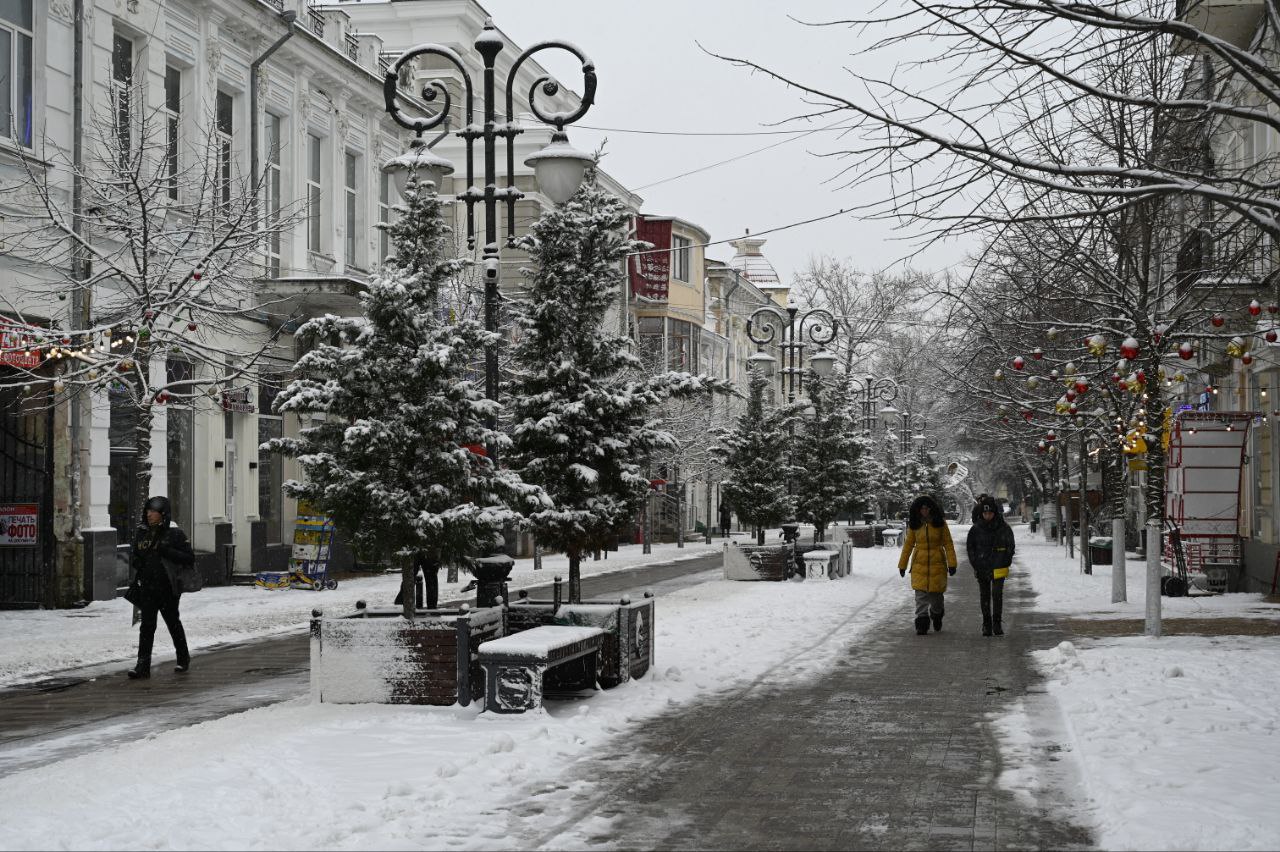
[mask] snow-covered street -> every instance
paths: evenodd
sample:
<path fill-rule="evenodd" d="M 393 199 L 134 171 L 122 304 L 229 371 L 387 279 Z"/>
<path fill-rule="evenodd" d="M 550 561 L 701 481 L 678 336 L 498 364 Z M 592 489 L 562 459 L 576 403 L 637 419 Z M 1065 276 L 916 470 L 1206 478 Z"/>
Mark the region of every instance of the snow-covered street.
<path fill-rule="evenodd" d="M 516 834 L 507 807 L 535 789 L 589 790 L 595 779 L 574 774 L 578 760 L 624 748 L 629 731 L 662 714 L 714 700 L 762 679 L 776 689 L 818 678 L 870 628 L 899 632 L 901 643 L 917 641 L 905 624 L 881 622 L 907 595 L 892 548 L 855 549 L 853 575 L 835 582 L 752 583 L 717 580 L 663 596 L 658 603 L 656 668 L 643 679 L 525 716 L 497 717 L 462 708 L 312 705 L 301 699 L 154 736 L 0 779 L 0 816 L 7 827 L 2 848 L 520 848 L 553 824 L 555 814 L 522 815 Z M 1074 817 L 1093 828 L 1100 848 L 1269 849 L 1280 843 L 1280 824 L 1258 798 L 1240 791 L 1273 788 L 1280 774 L 1269 685 L 1280 666 L 1280 648 L 1273 637 L 1172 636 L 1074 640 L 1034 655 L 1047 680 L 1047 694 L 1026 695 L 992 723 L 1002 742 L 1004 787 L 1027 797 L 1061 776 L 1085 781 L 1064 794 L 1077 803 Z M 1141 615 L 1141 585 L 1131 576 L 1128 604 L 1112 606 L 1106 565 L 1087 578 L 1058 548 L 1018 527 L 1018 568 L 1011 584 L 1029 576 L 1042 611 L 1087 618 Z M 1256 594 L 1165 600 L 1165 616 L 1277 618 Z M 1060 731 L 1072 773 L 1043 761 L 1034 741 L 1046 728 Z M 68 637 L 61 662 L 87 657 L 98 636 L 86 631 L 79 652 Z M 974 648 L 993 641 L 975 634 L 938 636 Z M 257 593 L 263 601 L 312 597 L 307 593 Z M 60 618 L 75 629 L 75 614 L 55 611 L 32 621 Z M 34 673 L 38 662 L 19 663 L 11 650 L 9 667 Z M 626 550 L 608 560 L 612 569 L 626 564 Z M 297 620 L 268 629 L 294 629 Z"/>

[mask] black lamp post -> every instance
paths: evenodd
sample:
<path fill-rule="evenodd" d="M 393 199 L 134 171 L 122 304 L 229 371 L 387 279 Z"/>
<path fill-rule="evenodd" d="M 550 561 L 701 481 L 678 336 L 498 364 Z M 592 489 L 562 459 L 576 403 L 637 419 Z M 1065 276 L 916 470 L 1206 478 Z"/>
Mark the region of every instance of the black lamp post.
<path fill-rule="evenodd" d="M 753 369 L 763 369 L 766 377 L 771 377 L 777 364 L 777 359 L 763 351 L 764 346 L 776 340 L 783 357 L 783 366 L 779 372 L 780 388 L 786 397 L 788 403 L 792 403 L 803 389 L 804 376 L 803 351 L 806 347 L 805 338 L 822 348 L 809 357 L 809 366 L 820 379 L 830 375 L 838 358 L 824 347 L 835 338 L 837 327 L 834 317 L 826 309 L 816 308 L 802 312 L 790 301 L 785 311 L 771 305 L 759 308 L 749 317 L 746 330 L 748 337 L 759 347 L 759 351 L 748 359 Z"/>
<path fill-rule="evenodd" d="M 852 378 L 848 380 L 854 399 L 860 401 L 862 408 L 862 426 L 864 434 L 870 434 L 875 431 L 878 414 L 875 402 L 880 401 L 888 403 L 897 398 L 899 387 L 894 379 L 886 377 L 878 378 L 869 375 L 864 378 Z"/>
<path fill-rule="evenodd" d="M 495 62 L 505 44 L 489 18 L 473 45 L 483 61 L 482 125 L 474 124 L 474 94 L 471 78 L 457 52 L 445 45 L 426 43 L 406 50 L 387 72 L 384 81 L 385 109 L 398 124 L 415 132 L 409 151 L 384 165 L 383 171 L 391 174 L 402 193 L 412 172 L 440 187 L 440 180 L 455 171 L 451 162 L 429 151 L 421 134 L 443 123 L 450 114 L 451 97 L 442 79 L 427 81 L 420 95 L 429 104 L 442 97 L 439 111 L 424 118 L 407 117 L 395 104 L 400 70 L 422 54 L 441 57 L 456 68 L 462 80 L 465 103 L 465 124 L 455 134 L 466 142 L 466 189 L 456 196 L 466 204 L 468 248 L 475 246 L 475 204 L 484 204 L 485 228 L 482 263 L 485 285 L 485 326 L 490 333 L 498 331 L 499 279 L 500 260 L 497 231 L 498 202 L 507 202 L 507 245 L 512 246 L 515 236 L 515 204 L 525 195 L 515 187 L 514 139 L 525 130 L 515 120 L 513 91 L 519 69 L 534 53 L 551 48 L 565 49 L 581 61 L 585 90 L 576 111 L 545 113 L 534 100 L 539 91 L 550 98 L 559 92 L 558 84 L 546 76 L 538 77 L 530 87 L 527 100 L 530 110 L 541 123 L 556 128 L 549 145 L 524 160 L 534 171 L 540 190 L 554 203 L 565 203 L 577 190 L 593 157 L 570 146 L 563 128 L 584 116 L 594 101 L 596 78 L 594 63 L 573 45 L 552 41 L 539 42 L 524 51 L 512 64 L 505 83 L 505 118 L 500 124 L 496 117 Z M 498 399 L 498 354 L 494 344 L 486 348 L 486 397 Z M 482 142 L 484 163 L 482 188 L 475 185 L 474 150 L 477 139 Z M 499 139 L 505 139 L 506 160 L 504 188 L 497 185 L 497 150 Z"/>
<path fill-rule="evenodd" d="M 391 175 L 402 195 L 412 173 L 441 187 L 441 180 L 455 171 L 452 163 L 429 150 L 422 133 L 444 123 L 450 114 L 451 96 L 442 79 L 429 79 L 420 95 L 429 105 L 442 98 L 439 111 L 422 118 L 407 117 L 395 103 L 401 68 L 423 54 L 441 57 L 456 69 L 463 83 L 465 122 L 454 134 L 466 142 L 466 188 L 456 196 L 466 204 L 468 249 L 475 248 L 475 209 L 478 202 L 484 204 L 485 230 L 482 259 L 486 331 L 498 332 L 500 254 L 497 233 L 498 203 L 507 202 L 507 246 L 513 245 L 515 236 L 515 204 L 525 195 L 515 187 L 514 140 L 524 130 L 515 120 L 513 92 L 519 70 L 532 55 L 550 47 L 566 50 L 581 61 L 584 80 L 582 100 L 573 112 L 545 112 L 535 101 L 538 91 L 549 98 L 559 93 L 558 83 L 543 75 L 531 84 L 527 99 L 530 110 L 541 123 L 556 128 L 549 145 L 524 160 L 534 170 L 539 189 L 555 204 L 565 203 L 576 192 L 593 157 L 570 146 L 563 127 L 583 117 L 593 103 L 596 86 L 595 64 L 572 44 L 550 41 L 539 42 L 524 51 L 512 64 L 505 83 L 505 117 L 498 122 L 494 65 L 505 44 L 489 18 L 473 46 L 483 60 L 482 125 L 474 123 L 474 93 L 471 77 L 458 53 L 448 46 L 426 43 L 407 49 L 387 72 L 384 81 L 385 110 L 399 125 L 415 132 L 409 151 L 384 164 L 382 171 Z M 477 606 L 493 606 L 503 587 L 513 562 L 509 556 L 500 552 L 477 560 L 472 569 L 478 583 Z M 486 398 L 497 401 L 499 380 L 497 343 L 486 346 Z M 498 188 L 497 150 L 500 139 L 506 139 L 505 187 Z M 476 140 L 483 143 L 483 186 L 475 185 L 474 158 Z M 496 448 L 488 448 L 493 465 L 498 463 Z M 490 429 L 496 426 L 495 416 L 488 417 Z M 502 543 L 495 540 L 495 549 L 502 551 Z"/>

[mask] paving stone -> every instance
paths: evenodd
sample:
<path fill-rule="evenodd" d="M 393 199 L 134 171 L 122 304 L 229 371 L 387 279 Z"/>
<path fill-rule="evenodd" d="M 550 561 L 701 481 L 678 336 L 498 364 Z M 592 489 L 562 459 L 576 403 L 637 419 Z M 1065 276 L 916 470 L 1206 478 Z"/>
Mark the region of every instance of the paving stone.
<path fill-rule="evenodd" d="M 950 584 L 945 631 L 918 638 L 911 623 L 910 594 L 904 591 L 902 605 L 858 639 L 854 650 L 819 678 L 782 688 L 725 695 L 647 722 L 627 738 L 628 759 L 586 760 L 574 773 L 597 781 L 590 792 L 564 806 L 559 827 L 538 840 L 549 849 L 580 845 L 573 826 L 587 814 L 617 813 L 615 849 L 1093 849 L 1090 831 L 1061 816 L 1069 801 L 1027 807 L 998 785 L 1002 759 L 988 718 L 1025 694 L 1044 690 L 1026 652 L 1063 640 L 1052 617 L 1035 612 L 1025 576 L 1016 569 L 1005 590 L 1005 637 L 981 637 L 975 582 L 964 566 Z M 645 777 L 643 797 L 623 778 Z"/>

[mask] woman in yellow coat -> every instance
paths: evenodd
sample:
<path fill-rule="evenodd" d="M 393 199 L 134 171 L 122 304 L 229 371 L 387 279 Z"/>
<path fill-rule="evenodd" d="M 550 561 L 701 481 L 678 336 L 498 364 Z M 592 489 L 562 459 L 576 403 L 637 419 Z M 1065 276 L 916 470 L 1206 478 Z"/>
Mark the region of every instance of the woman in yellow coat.
<path fill-rule="evenodd" d="M 952 539 L 940 506 L 931 496 L 923 495 L 916 498 L 911 505 L 908 516 L 908 529 L 903 543 L 898 568 L 903 577 L 910 561 L 912 587 L 915 593 L 915 624 L 917 635 L 927 635 L 931 619 L 935 631 L 941 631 L 944 612 L 944 598 L 948 577 L 956 573 L 957 559 Z"/>

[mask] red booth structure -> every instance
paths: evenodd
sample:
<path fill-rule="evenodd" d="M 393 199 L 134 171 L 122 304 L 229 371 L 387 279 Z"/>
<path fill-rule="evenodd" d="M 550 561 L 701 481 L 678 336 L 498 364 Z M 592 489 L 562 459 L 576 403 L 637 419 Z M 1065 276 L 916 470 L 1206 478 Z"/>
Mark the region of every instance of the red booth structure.
<path fill-rule="evenodd" d="M 1208 589 L 1225 592 L 1229 576 L 1239 576 L 1242 563 L 1239 517 L 1245 453 L 1249 429 L 1260 413 L 1247 411 L 1206 412 L 1200 411 L 1179 411 L 1172 419 L 1167 460 L 1166 517 L 1169 523 L 1180 530 L 1187 571 L 1205 574 Z M 1164 557 L 1166 564 L 1176 564 L 1176 557 L 1166 539 Z"/>

